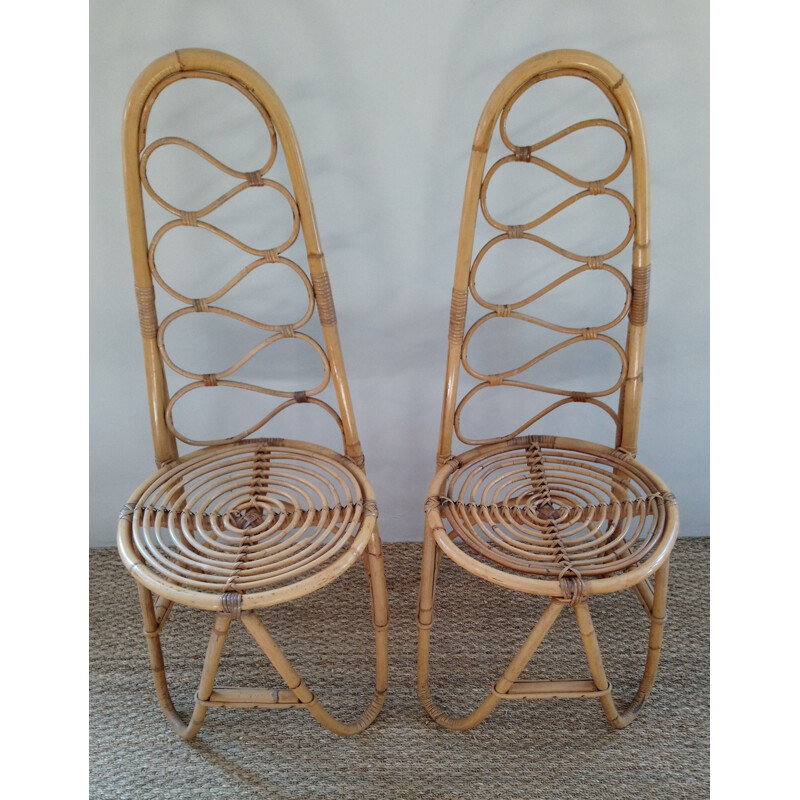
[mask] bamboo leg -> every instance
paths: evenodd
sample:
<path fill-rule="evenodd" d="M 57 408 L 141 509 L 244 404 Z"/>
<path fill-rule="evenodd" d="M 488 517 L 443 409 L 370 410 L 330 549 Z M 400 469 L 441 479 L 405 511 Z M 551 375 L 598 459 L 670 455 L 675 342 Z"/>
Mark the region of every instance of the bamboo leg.
<path fill-rule="evenodd" d="M 648 647 L 648 651 L 643 678 L 633 700 L 621 717 L 625 725 L 629 724 L 638 714 L 645 703 L 652 689 L 657 672 L 662 647 L 664 624 L 666 613 L 666 601 L 668 581 L 669 562 L 667 560 L 655 575 L 655 580 Z"/>
<path fill-rule="evenodd" d="M 607 680 L 589 610 L 587 600 L 575 605 L 576 617 L 586 653 L 592 677 L 598 690 L 604 691 L 610 687 Z M 616 727 L 625 727 L 619 724 L 620 717 L 613 699 L 609 692 L 599 698 L 609 722 Z"/>
<path fill-rule="evenodd" d="M 372 538 L 365 555 L 365 565 L 371 590 L 373 622 L 376 638 L 376 687 L 370 704 L 358 719 L 351 723 L 342 722 L 328 713 L 300 677 L 256 615 L 250 611 L 242 613 L 241 620 L 298 700 L 306 706 L 313 717 L 327 729 L 340 736 L 350 736 L 362 731 L 374 721 L 382 707 L 385 699 L 388 682 L 388 643 L 387 638 L 388 616 L 388 605 L 379 538 L 376 533 Z"/>
<path fill-rule="evenodd" d="M 610 723 L 617 728 L 627 727 L 638 715 L 645 704 L 654 684 L 662 645 L 668 576 L 668 560 L 658 571 L 655 576 L 655 581 L 647 657 L 643 676 L 636 694 L 623 713 L 619 712 L 610 694 L 599 697 L 604 711 Z M 608 685 L 596 636 L 593 628 L 587 602 L 577 605 L 575 611 L 593 679 L 598 689 L 607 689 Z"/>
<path fill-rule="evenodd" d="M 528 663 L 563 608 L 563 603 L 553 601 L 548 606 L 492 691 L 474 711 L 462 717 L 452 717 L 437 707 L 430 693 L 429 679 L 430 628 L 432 627 L 435 586 L 440 555 L 433 535 L 426 523 L 418 612 L 418 627 L 419 631 L 417 676 L 419 696 L 426 711 L 437 724 L 451 730 L 467 730 L 476 726 L 491 713 Z"/>
<path fill-rule="evenodd" d="M 160 626 L 150 591 L 137 583 L 144 624 L 144 631 L 147 642 L 156 692 L 160 705 L 171 728 L 183 739 L 190 740 L 194 737 L 202 724 L 206 711 L 206 707 L 196 702 L 191 719 L 188 724 L 179 715 L 172 702 L 167 682 L 159 632 Z M 208 647 L 200 685 L 197 695 L 198 699 L 207 700 L 213 687 L 213 683 L 230 620 L 219 614 L 215 621 Z"/>
<path fill-rule="evenodd" d="M 137 584 L 144 625 L 144 634 L 146 638 L 155 688 L 159 703 L 165 715 L 170 726 L 178 735 L 183 736 L 187 728 L 186 724 L 178 714 L 172 702 L 167 684 L 162 651 L 158 634 L 159 625 L 156 616 L 151 593 L 144 587 Z"/>
<path fill-rule="evenodd" d="M 231 621 L 231 616 L 219 612 L 216 616 L 207 648 L 203 670 L 196 695 L 195 707 L 188 726 L 183 738 L 189 740 L 193 738 L 203 723 L 208 707 L 200 702 L 208 700 L 213 690 L 214 682 L 224 644 Z"/>
<path fill-rule="evenodd" d="M 388 628 L 389 616 L 388 599 L 380 537 L 379 539 L 377 525 L 364 556 L 364 562 L 370 593 L 372 609 L 372 623 L 374 627 L 376 659 L 375 692 L 369 710 L 360 718 L 364 729 L 374 720 L 384 703 L 388 686 Z"/>

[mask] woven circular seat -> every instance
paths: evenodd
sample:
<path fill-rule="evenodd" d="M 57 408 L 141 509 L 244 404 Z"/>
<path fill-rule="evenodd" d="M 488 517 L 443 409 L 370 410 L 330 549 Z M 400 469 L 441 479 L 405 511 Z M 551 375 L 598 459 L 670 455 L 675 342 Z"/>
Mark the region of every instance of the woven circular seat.
<path fill-rule="evenodd" d="M 377 516 L 377 506 L 364 473 L 348 459 L 325 448 L 281 440 L 252 440 L 198 451 L 155 473 L 132 494 L 120 517 L 120 552 L 139 581 L 160 595 L 196 607 L 220 611 L 232 593 L 239 595 L 242 609 L 267 606 L 306 594 L 343 573 L 366 548 Z"/>
<path fill-rule="evenodd" d="M 448 461 L 437 473 L 431 485 L 427 514 L 438 543 L 455 561 L 501 585 L 536 593 L 572 598 L 577 594 L 598 594 L 636 584 L 656 569 L 678 533 L 674 498 L 660 479 L 629 455 L 592 443 L 553 437 L 524 436 L 500 444 L 476 448 Z M 444 531 L 442 519 L 448 522 L 459 543 Z"/>

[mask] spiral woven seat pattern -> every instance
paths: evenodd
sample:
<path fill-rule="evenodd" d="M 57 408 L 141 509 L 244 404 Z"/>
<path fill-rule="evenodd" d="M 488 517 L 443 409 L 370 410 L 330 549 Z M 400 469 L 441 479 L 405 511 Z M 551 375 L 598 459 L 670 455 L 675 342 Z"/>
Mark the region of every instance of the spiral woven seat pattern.
<path fill-rule="evenodd" d="M 655 549 L 666 532 L 666 505 L 675 501 L 632 456 L 597 446 L 590 451 L 539 444 L 536 437 L 520 437 L 505 446 L 476 450 L 450 462 L 452 469 L 440 494 L 436 495 L 433 504 L 468 548 L 503 568 L 536 576 L 577 579 L 609 576 L 637 565 Z"/>
<path fill-rule="evenodd" d="M 357 473 L 349 460 L 330 451 L 276 443 L 283 440 L 255 440 L 202 451 L 153 476 L 136 494 L 123 513 L 129 515 L 131 543 L 148 569 L 171 584 L 196 590 L 220 593 L 262 590 L 286 584 L 328 566 L 350 547 L 366 516 L 378 514 L 374 501 L 364 493 Z"/>

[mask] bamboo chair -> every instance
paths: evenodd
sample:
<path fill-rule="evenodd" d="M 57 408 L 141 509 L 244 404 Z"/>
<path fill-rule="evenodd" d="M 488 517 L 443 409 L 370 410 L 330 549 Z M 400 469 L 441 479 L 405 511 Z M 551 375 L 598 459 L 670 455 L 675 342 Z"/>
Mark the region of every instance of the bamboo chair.
<path fill-rule="evenodd" d="M 624 76 L 606 60 L 582 51 L 562 50 L 543 53 L 520 64 L 501 81 L 484 107 L 473 143 L 464 200 L 451 305 L 446 379 L 436 472 L 428 492 L 418 611 L 418 691 L 426 711 L 441 726 L 459 731 L 473 728 L 503 700 L 597 697 L 611 725 L 625 728 L 640 712 L 653 686 L 662 642 L 669 554 L 678 532 L 678 512 L 674 497 L 662 480 L 635 459 L 637 441 L 650 264 L 648 224 L 648 178 L 644 130 L 636 100 Z M 549 598 L 549 603 L 511 663 L 477 708 L 463 716 L 451 716 L 435 704 L 429 684 L 429 654 L 435 590 L 442 553 L 470 573 L 508 589 Z M 651 623 L 644 675 L 632 701 L 621 711 L 612 698 L 589 608 L 596 596 L 632 588 Z M 566 76 L 589 80 L 607 99 L 617 120 L 584 119 L 532 145 L 513 144 L 507 129 L 508 114 L 520 97 L 537 83 Z M 564 274 L 527 297 L 504 305 L 488 302 L 476 287 L 476 274 L 488 250 L 510 237 L 527 240 L 564 259 Z M 625 300 L 618 317 L 592 329 L 557 325 L 526 313 L 526 306 L 586 270 L 604 270 L 624 286 Z M 607 253 L 576 254 L 537 234 L 537 226 L 572 204 L 598 193 L 614 197 L 626 208 L 631 224 L 622 242 Z M 493 218 L 487 207 L 487 186 L 504 163 L 527 162 L 563 178 L 569 198 L 535 220 L 521 225 L 507 225 Z M 565 391 L 518 378 L 553 353 L 588 339 L 598 340 L 615 349 L 622 364 L 619 378 L 610 390 L 593 392 Z M 493 374 L 475 368 L 468 355 L 468 346 L 479 327 L 500 316 L 560 333 L 564 340 L 520 367 Z M 546 407 L 509 435 L 481 439 L 468 437 L 460 420 L 464 407 L 481 391 L 505 392 L 504 385 L 544 392 Z M 625 153 L 618 168 L 602 180 L 586 181 L 557 168 L 539 150 L 579 130 L 603 125 L 622 137 Z M 591 677 L 565 680 L 519 680 L 523 671 L 565 605 L 574 609 Z M 617 431 L 614 446 L 551 435 L 520 434 L 552 411 L 572 402 L 597 406 L 609 414 Z M 632 243 L 632 272 L 630 281 L 608 261 Z M 487 156 L 497 121 L 505 155 L 486 171 Z M 475 243 L 478 207 L 495 231 L 487 244 Z M 610 185 L 629 166 L 632 201 Z M 458 402 L 458 381 L 462 367 L 476 383 Z M 465 332 L 469 296 L 482 316 Z M 607 333 L 618 325 L 626 329 L 624 347 Z M 453 434 L 472 448 L 453 456 Z M 604 401 L 611 394 L 619 395 L 616 412 Z"/>
<path fill-rule="evenodd" d="M 326 728 L 345 737 L 362 731 L 375 719 L 383 704 L 387 687 L 387 599 L 375 497 L 365 473 L 341 352 L 332 297 L 299 147 L 287 113 L 271 87 L 250 67 L 221 52 L 189 48 L 166 55 L 148 66 L 133 85 L 124 113 L 124 177 L 131 248 L 143 346 L 157 470 L 134 491 L 120 514 L 117 539 L 120 556 L 136 581 L 157 696 L 171 728 L 185 740 L 193 739 L 210 707 L 305 709 Z M 330 715 L 291 665 L 255 612 L 308 594 L 328 584 L 362 559 L 370 591 L 376 654 L 375 690 L 366 710 L 354 722 L 343 722 Z M 217 81 L 238 91 L 251 103 L 264 121 L 264 136 L 272 155 L 263 167 L 247 174 L 228 167 L 184 138 L 168 137 L 147 143 L 148 118 L 160 93 L 174 82 L 188 79 Z M 199 226 L 252 256 L 255 260 L 214 293 L 198 299 L 184 297 L 166 282 L 157 267 L 158 242 L 177 226 Z M 174 363 L 165 345 L 165 328 L 185 314 L 219 314 L 260 330 L 265 338 L 232 368 L 218 374 L 199 374 Z M 225 440 L 197 441 L 178 430 L 172 417 L 175 404 L 193 390 L 217 385 L 277 397 L 278 406 L 256 426 Z M 213 623 L 191 717 L 187 722 L 175 710 L 167 684 L 160 636 L 174 603 L 213 612 Z M 160 147 L 185 147 L 231 177 L 231 190 L 200 210 L 181 210 L 160 197 L 148 181 L 148 160 Z M 282 194 L 291 209 L 294 227 L 289 240 L 268 250 L 251 248 L 203 218 L 238 193 L 265 186 Z M 226 293 L 256 269 L 281 269 L 300 277 L 308 293 L 308 312 L 294 324 L 277 326 L 243 317 L 224 307 Z M 324 380 L 315 390 L 286 392 L 248 384 L 231 374 L 254 355 L 278 341 L 295 336 L 314 346 L 324 365 Z M 243 624 L 287 685 L 279 688 L 217 687 L 214 683 L 227 632 L 233 619 Z M 300 403 L 310 403 L 332 414 L 341 432 L 344 455 L 307 442 L 276 438 L 247 438 L 281 411 Z M 146 228 L 142 189 L 169 214 L 170 220 L 150 236 Z M 293 191 L 266 177 L 281 143 Z M 181 307 L 160 321 L 156 314 L 154 279 Z M 307 255 L 308 274 L 284 254 L 301 230 Z M 317 312 L 326 347 L 299 330 Z M 165 364 L 190 381 L 171 395 L 167 385 Z M 332 381 L 339 411 L 316 396 Z M 178 440 L 198 448 L 179 456 Z"/>

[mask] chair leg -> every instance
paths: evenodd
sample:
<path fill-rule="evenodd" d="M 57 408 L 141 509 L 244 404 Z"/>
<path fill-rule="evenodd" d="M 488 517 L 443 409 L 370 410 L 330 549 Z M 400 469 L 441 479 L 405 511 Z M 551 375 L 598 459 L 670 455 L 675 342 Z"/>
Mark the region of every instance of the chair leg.
<path fill-rule="evenodd" d="M 371 549 L 367 557 L 372 563 L 365 561 L 369 575 L 373 599 L 373 616 L 376 632 L 376 687 L 370 704 L 358 719 L 351 723 L 342 722 L 327 712 L 297 673 L 260 620 L 253 612 L 243 612 L 240 618 L 242 622 L 296 697 L 319 723 L 337 735 L 350 736 L 362 731 L 374 721 L 385 701 L 388 671 L 386 632 L 388 615 L 379 541 L 376 536 L 377 550 Z"/>
<path fill-rule="evenodd" d="M 563 603 L 553 601 L 548 606 L 502 676 L 479 706 L 470 713 L 461 717 L 453 717 L 437 707 L 430 692 L 429 681 L 430 630 L 432 626 L 436 579 L 438 575 L 438 564 L 441 554 L 432 533 L 426 523 L 418 611 L 418 627 L 419 631 L 417 677 L 420 700 L 430 717 L 439 725 L 450 730 L 468 730 L 479 724 L 491 713 L 525 668 L 563 608 Z"/>
<path fill-rule="evenodd" d="M 172 702 L 167 682 L 159 633 L 166 614 L 159 623 L 151 592 L 137 583 L 144 624 L 144 631 L 147 642 L 155 687 L 159 703 L 171 728 L 182 738 L 188 741 L 194 738 L 205 718 L 207 707 L 200 702 L 208 699 L 213 689 L 213 685 L 230 622 L 230 617 L 220 614 L 216 616 L 207 648 L 204 664 L 192 714 L 188 723 L 179 715 Z"/>
<path fill-rule="evenodd" d="M 357 720 L 351 723 L 341 722 L 326 711 L 301 679 L 255 614 L 248 612 L 241 613 L 241 620 L 297 698 L 322 725 L 340 736 L 349 736 L 363 731 L 374 721 L 384 704 L 388 685 L 388 601 L 380 539 L 376 529 L 364 554 L 364 565 L 370 591 L 373 627 L 375 632 L 376 670 L 375 688 L 370 704 Z M 159 633 L 169 611 L 168 607 L 159 614 L 151 593 L 145 588 L 137 584 L 154 680 L 158 700 L 170 726 L 177 734 L 187 741 L 193 739 L 203 723 L 214 687 L 214 681 L 231 619 L 229 615 L 221 613 L 217 614 L 207 649 L 204 666 L 192 715 L 188 724 L 177 712 L 172 702 L 167 682 Z"/>
<path fill-rule="evenodd" d="M 376 667 L 374 696 L 368 710 L 360 719 L 361 731 L 374 720 L 384 704 L 388 686 L 388 628 L 389 616 L 388 599 L 381 543 L 376 527 L 364 556 L 364 565 L 370 592 L 375 645 Z"/>
<path fill-rule="evenodd" d="M 651 621 L 648 646 L 648 652 L 643 677 L 636 694 L 623 713 L 619 712 L 613 699 L 609 693 L 600 697 L 604 712 L 610 723 L 617 728 L 627 727 L 639 714 L 646 702 L 654 684 L 661 652 L 665 616 L 668 575 L 668 560 L 656 573 L 650 617 Z M 587 603 L 583 602 L 575 607 L 576 616 L 586 652 L 592 677 L 598 689 L 604 690 L 609 686 L 603 665 L 599 647 L 592 623 Z"/>

